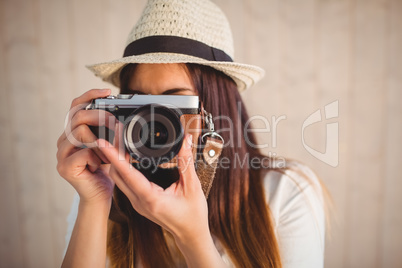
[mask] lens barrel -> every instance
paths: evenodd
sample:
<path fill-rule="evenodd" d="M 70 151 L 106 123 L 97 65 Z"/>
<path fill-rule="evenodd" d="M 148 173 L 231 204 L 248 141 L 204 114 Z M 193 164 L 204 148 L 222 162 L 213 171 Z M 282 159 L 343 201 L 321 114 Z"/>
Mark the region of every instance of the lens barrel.
<path fill-rule="evenodd" d="M 155 166 L 164 163 L 169 162 L 172 158 L 178 154 L 183 142 L 184 130 L 180 120 L 181 110 L 157 104 L 148 104 L 137 109 L 129 116 L 124 128 L 124 141 L 127 150 L 134 159 L 143 164 L 149 166 Z"/>

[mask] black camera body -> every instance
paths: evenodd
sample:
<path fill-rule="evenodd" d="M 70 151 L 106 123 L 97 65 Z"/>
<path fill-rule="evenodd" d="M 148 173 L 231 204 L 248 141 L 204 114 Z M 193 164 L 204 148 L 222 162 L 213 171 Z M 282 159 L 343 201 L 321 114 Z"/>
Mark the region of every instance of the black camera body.
<path fill-rule="evenodd" d="M 97 109 L 107 111 L 113 114 L 118 120 L 124 124 L 123 137 L 125 147 L 134 162 L 142 162 L 143 164 L 155 166 L 164 163 L 175 162 L 175 157 L 181 148 L 185 133 L 191 133 L 193 136 L 193 143 L 197 141 L 202 131 L 201 106 L 198 96 L 168 95 L 143 95 L 121 94 L 116 96 L 111 95 L 105 98 L 94 99 L 86 109 L 89 110 Z M 195 147 L 192 153 L 196 154 Z"/>

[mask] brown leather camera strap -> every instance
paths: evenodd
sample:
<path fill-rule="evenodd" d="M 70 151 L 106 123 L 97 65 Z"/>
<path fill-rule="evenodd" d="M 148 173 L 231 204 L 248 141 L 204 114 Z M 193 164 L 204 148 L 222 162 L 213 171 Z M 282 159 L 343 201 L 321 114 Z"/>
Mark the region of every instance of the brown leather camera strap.
<path fill-rule="evenodd" d="M 207 198 L 211 189 L 215 175 L 218 162 L 220 156 L 223 148 L 223 142 L 221 139 L 217 139 L 212 137 L 206 137 L 205 142 L 205 146 L 202 151 L 202 156 L 197 160 L 196 165 L 196 172 L 201 184 L 205 197 Z"/>

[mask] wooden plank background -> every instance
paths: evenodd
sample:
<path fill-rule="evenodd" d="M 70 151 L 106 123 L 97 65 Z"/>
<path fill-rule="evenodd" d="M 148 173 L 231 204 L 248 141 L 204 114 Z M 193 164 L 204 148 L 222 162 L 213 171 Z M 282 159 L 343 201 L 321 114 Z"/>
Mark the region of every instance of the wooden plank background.
<path fill-rule="evenodd" d="M 216 0 L 217 4 L 223 9 L 231 23 L 234 36 L 237 61 L 260 65 L 267 71 L 266 77 L 251 90 L 243 94 L 251 115 L 263 115 L 272 124 L 281 117 L 275 133 L 260 133 L 259 140 L 270 145 L 264 152 L 297 159 L 310 165 L 323 180 L 331 192 L 336 206 L 331 239 L 326 242 L 326 267 L 402 267 L 402 179 L 399 168 L 402 162 L 402 51 L 402 0 Z M 56 140 L 63 130 L 64 120 L 72 98 L 92 88 L 109 87 L 84 68 L 85 64 L 119 58 L 123 51 L 127 34 L 138 18 L 144 5 L 145 0 L 85 0 L 1 0 L 0 6 L 0 267 L 56 267 L 60 265 L 63 251 L 67 217 L 74 190 L 56 172 Z M 337 123 L 339 128 L 338 165 L 333 167 L 312 156 L 303 145 L 301 135 L 303 122 L 317 110 L 321 110 L 324 120 L 305 129 L 305 144 L 323 153 L 326 147 L 326 123 Z M 324 107 L 338 100 L 339 116 L 325 121 Z"/>

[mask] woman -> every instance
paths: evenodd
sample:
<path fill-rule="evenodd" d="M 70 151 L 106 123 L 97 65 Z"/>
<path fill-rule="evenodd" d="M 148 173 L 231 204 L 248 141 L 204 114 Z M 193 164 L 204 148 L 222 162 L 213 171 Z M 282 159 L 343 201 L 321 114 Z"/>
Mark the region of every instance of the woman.
<path fill-rule="evenodd" d="M 111 267 L 319 267 L 323 267 L 324 221 L 321 183 L 308 168 L 295 162 L 286 161 L 286 166 L 276 167 L 273 160 L 263 155 L 253 145 L 257 144 L 252 132 L 244 131 L 248 117 L 239 92 L 249 87 L 263 76 L 263 71 L 257 67 L 233 62 L 233 45 L 229 26 L 223 13 L 210 1 L 149 1 L 139 21 L 130 34 L 123 58 L 115 61 L 89 66 L 98 76 L 120 87 L 121 93 L 129 93 L 161 95 L 198 95 L 206 110 L 215 117 L 215 128 L 226 141 L 209 195 L 206 199 L 198 178 L 191 149 L 194 144 L 192 137 L 187 135 L 178 154 L 178 179 L 167 176 L 170 186 L 162 187 L 152 182 L 130 164 L 127 153 L 122 155 L 118 149 L 122 142 L 117 138 L 114 145 L 96 137 L 88 126 L 106 126 L 114 131 L 119 138 L 123 127 L 109 112 L 95 110 L 80 110 L 71 113 L 69 124 L 72 133 L 65 132 L 58 141 L 58 171 L 77 191 L 79 195 L 75 224 L 63 264 L 66 267 L 104 267 L 107 259 Z M 94 99 L 108 96 L 111 90 L 92 90 L 73 100 L 72 108 L 83 106 Z M 111 206 L 123 217 L 117 220 L 112 218 Z"/>

